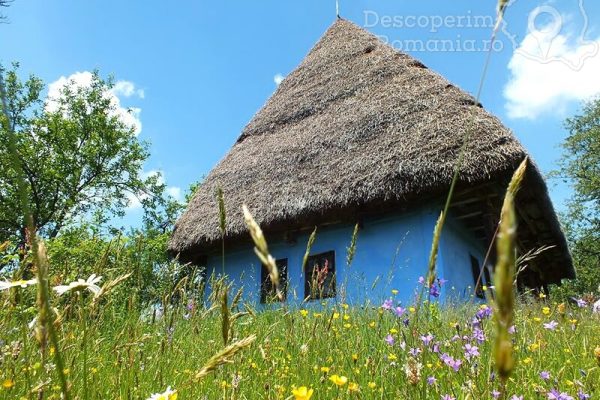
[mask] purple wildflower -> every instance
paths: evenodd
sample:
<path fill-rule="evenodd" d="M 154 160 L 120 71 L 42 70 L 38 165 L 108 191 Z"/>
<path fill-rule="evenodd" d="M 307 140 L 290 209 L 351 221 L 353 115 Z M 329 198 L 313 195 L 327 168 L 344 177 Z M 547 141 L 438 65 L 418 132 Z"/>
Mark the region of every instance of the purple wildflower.
<path fill-rule="evenodd" d="M 498 399 L 500 397 L 501 393 L 498 391 L 494 389 L 491 393 L 491 394 L 494 399 Z"/>
<path fill-rule="evenodd" d="M 546 380 L 550 379 L 550 373 L 547 371 L 544 371 L 540 372 L 540 375 L 541 379 Z"/>
<path fill-rule="evenodd" d="M 480 344 L 484 343 L 486 340 L 486 339 L 484 331 L 478 328 L 474 328 L 473 331 L 472 338 L 476 340 Z"/>
<path fill-rule="evenodd" d="M 584 391 L 579 390 L 578 392 L 578 396 L 579 400 L 586 400 L 590 399 L 591 396 L 590 395 L 583 392 Z"/>
<path fill-rule="evenodd" d="M 392 335 L 388 334 L 384 340 L 385 340 L 388 345 L 393 346 L 395 342 L 395 340 Z"/>
<path fill-rule="evenodd" d="M 446 283 L 449 281 L 443 278 L 438 278 L 438 280 L 437 280 L 440 287 L 441 287 Z"/>
<path fill-rule="evenodd" d="M 465 358 L 469 360 L 473 357 L 478 357 L 480 354 L 477 346 L 472 346 L 472 345 L 468 343 L 464 345 L 465 353 Z"/>
<path fill-rule="evenodd" d="M 409 324 L 410 320 L 407 318 L 402 321 L 405 326 L 407 327 Z"/>
<path fill-rule="evenodd" d="M 579 308 L 583 308 L 587 306 L 587 302 L 586 301 L 582 299 L 572 298 L 572 300 L 574 300 Z"/>
<path fill-rule="evenodd" d="M 391 310 L 393 306 L 393 301 L 390 299 L 386 299 L 383 303 L 381 307 L 385 310 Z"/>
<path fill-rule="evenodd" d="M 421 353 L 421 349 L 419 348 L 411 348 L 408 353 L 414 357 L 416 357 Z"/>
<path fill-rule="evenodd" d="M 440 296 L 440 292 L 438 286 L 434 284 L 429 288 L 429 295 L 432 297 L 437 298 Z"/>
<path fill-rule="evenodd" d="M 456 360 L 452 357 L 445 353 L 440 357 L 444 363 L 454 369 L 455 372 L 458 372 L 462 364 L 462 360 Z"/>
<path fill-rule="evenodd" d="M 555 330 L 558 325 L 558 323 L 556 321 L 552 320 L 552 321 L 548 323 L 544 323 L 543 325 L 545 329 L 551 330 Z"/>
<path fill-rule="evenodd" d="M 441 397 L 442 400 L 454 400 L 456 399 L 448 394 L 446 394 Z"/>
<path fill-rule="evenodd" d="M 516 329 L 514 325 L 511 325 L 508 329 L 508 333 L 510 334 L 514 334 L 516 331 Z"/>
<path fill-rule="evenodd" d="M 459 360 L 453 360 L 450 365 L 456 373 L 457 372 L 458 372 L 462 364 L 462 360 L 458 359 Z"/>
<path fill-rule="evenodd" d="M 427 381 L 428 385 L 434 385 L 436 382 L 437 381 L 435 377 L 433 376 L 431 376 L 427 378 Z"/>
<path fill-rule="evenodd" d="M 420 337 L 422 341 L 425 346 L 428 346 L 434 338 L 434 336 L 429 333 L 427 335 L 423 336 Z"/>
<path fill-rule="evenodd" d="M 420 284 L 424 284 L 425 280 L 423 276 L 420 276 L 418 279 L 418 283 Z"/>
<path fill-rule="evenodd" d="M 405 309 L 400 306 L 399 306 L 394 309 L 395 316 L 400 317 L 405 313 L 406 309 Z"/>
<path fill-rule="evenodd" d="M 574 400 L 574 398 L 566 393 L 562 392 L 560 392 L 556 389 L 552 389 L 548 394 L 548 399 L 551 400 Z"/>
<path fill-rule="evenodd" d="M 510 399 L 511 400 L 522 400 L 525 398 L 522 396 L 513 395 Z"/>
<path fill-rule="evenodd" d="M 483 306 L 477 311 L 476 316 L 479 320 L 483 320 L 486 319 L 491 316 L 492 313 L 492 309 L 490 307 L 486 306 Z"/>

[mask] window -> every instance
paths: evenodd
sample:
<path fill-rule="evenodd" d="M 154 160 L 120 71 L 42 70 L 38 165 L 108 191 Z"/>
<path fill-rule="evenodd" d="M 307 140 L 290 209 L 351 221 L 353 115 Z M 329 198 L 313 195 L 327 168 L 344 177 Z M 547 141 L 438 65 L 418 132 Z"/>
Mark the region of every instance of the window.
<path fill-rule="evenodd" d="M 270 278 L 270 276 L 266 268 L 261 265 L 261 279 L 260 302 L 263 303 L 271 303 L 280 301 Z M 288 259 L 280 259 L 275 261 L 279 272 L 280 287 L 279 288 L 282 295 L 283 296 L 282 301 L 286 301 L 288 277 L 287 275 Z"/>
<path fill-rule="evenodd" d="M 485 298 L 482 286 L 482 282 L 484 278 L 481 273 L 480 264 L 478 260 L 474 256 L 470 254 L 471 267 L 476 296 L 480 298 Z"/>
<path fill-rule="evenodd" d="M 335 251 L 331 251 L 314 255 L 308 257 L 304 272 L 305 280 L 305 297 L 311 300 L 328 298 L 332 298 L 336 296 L 335 258 Z"/>

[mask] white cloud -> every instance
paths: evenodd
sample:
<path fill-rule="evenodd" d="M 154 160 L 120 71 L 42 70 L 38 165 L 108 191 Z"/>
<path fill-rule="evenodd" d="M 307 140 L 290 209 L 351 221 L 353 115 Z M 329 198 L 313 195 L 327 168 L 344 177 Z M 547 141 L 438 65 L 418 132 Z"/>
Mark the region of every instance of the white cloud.
<path fill-rule="evenodd" d="M 181 197 L 182 191 L 180 187 L 172 186 L 173 187 L 168 187 L 166 190 L 167 194 L 176 200 L 181 200 Z"/>
<path fill-rule="evenodd" d="M 598 50 L 600 46 L 600 38 L 590 41 L 573 40 L 572 34 L 560 34 L 555 36 L 541 35 L 542 30 L 527 35 L 513 55 L 508 65 L 511 75 L 510 79 L 504 90 L 504 96 L 506 100 L 506 110 L 510 118 L 519 118 L 534 119 L 545 114 L 563 114 L 569 104 L 586 100 L 600 93 L 600 54 Z"/>
<path fill-rule="evenodd" d="M 137 107 L 130 107 L 126 108 L 121 105 L 121 101 L 119 96 L 128 97 L 136 96 L 141 99 L 145 98 L 143 89 L 137 89 L 133 83 L 128 81 L 118 81 L 111 91 L 107 91 L 105 95 L 110 101 L 114 109 L 114 115 L 118 117 L 126 126 L 133 128 L 136 135 L 140 133 L 142 129 L 142 124 L 140 118 L 141 109 Z M 65 85 L 72 83 L 75 88 L 82 88 L 89 87 L 92 82 L 92 73 L 87 70 L 82 72 L 77 72 L 67 77 L 63 76 L 48 85 L 48 94 L 45 107 L 47 111 L 57 111 L 59 106 L 57 100 L 61 97 L 61 92 Z"/>
<path fill-rule="evenodd" d="M 137 97 L 144 100 L 145 94 L 143 89 L 136 89 L 135 84 L 129 81 L 119 81 L 115 83 L 115 84 L 112 90 L 113 93 L 117 96 L 131 97 L 135 95 Z"/>
<path fill-rule="evenodd" d="M 274 78 L 273 78 L 276 85 L 279 86 L 285 78 L 282 74 L 279 73 L 275 75 Z"/>

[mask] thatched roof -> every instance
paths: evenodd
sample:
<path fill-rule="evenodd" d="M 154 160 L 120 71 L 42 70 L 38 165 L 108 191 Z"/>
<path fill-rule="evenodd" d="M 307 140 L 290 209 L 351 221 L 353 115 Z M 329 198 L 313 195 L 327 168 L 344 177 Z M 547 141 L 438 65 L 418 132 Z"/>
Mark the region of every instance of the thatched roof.
<path fill-rule="evenodd" d="M 473 97 L 459 89 L 412 57 L 394 49 L 363 29 L 346 20 L 336 20 L 297 69 L 286 78 L 266 104 L 245 128 L 229 152 L 210 173 L 178 222 L 169 245 L 170 252 L 188 259 L 205 252 L 221 238 L 215 192 L 218 187 L 223 189 L 227 213 L 227 236 L 232 239 L 247 236 L 240 207 L 245 202 L 266 231 L 300 228 L 314 222 L 324 222 L 330 215 L 343 216 L 345 210 L 368 210 L 370 205 L 396 206 L 447 192 L 464 134 L 471 121 L 474 133 L 468 147 L 468 155 L 460 171 L 460 180 L 464 187 L 496 180 L 504 182 L 526 155 L 524 148 L 501 122 L 476 104 Z M 542 213 L 548 235 L 562 264 L 543 268 L 553 271 L 545 280 L 556 281 L 573 273 L 569 254 L 541 177 L 535 166 L 532 181 L 537 188 L 532 197 Z"/>

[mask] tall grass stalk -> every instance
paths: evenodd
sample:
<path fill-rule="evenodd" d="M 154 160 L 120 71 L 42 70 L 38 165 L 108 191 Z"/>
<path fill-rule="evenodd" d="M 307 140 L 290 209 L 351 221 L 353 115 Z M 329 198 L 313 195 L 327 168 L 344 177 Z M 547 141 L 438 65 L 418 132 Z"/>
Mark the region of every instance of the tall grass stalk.
<path fill-rule="evenodd" d="M 502 384 L 501 389 L 503 399 L 505 395 L 506 384 L 515 366 L 512 344 L 509 330 L 513 323 L 515 302 L 514 293 L 514 285 L 516 262 L 516 249 L 515 245 L 517 230 L 517 225 L 514 204 L 514 200 L 523 180 L 528 162 L 526 157 L 515 172 L 507 188 L 502 208 L 497 241 L 497 260 L 494 279 L 495 287 L 495 310 L 494 315 L 496 326 L 496 336 L 494 344 L 494 358 L 497 371 Z"/>
<path fill-rule="evenodd" d="M 280 290 L 279 273 L 275 260 L 269 252 L 266 240 L 260 227 L 256 222 L 245 204 L 242 207 L 245 221 L 255 245 L 254 252 L 261 261 L 263 265 L 267 270 L 271 281 L 275 290 L 276 294 L 280 301 L 283 301 L 283 296 Z"/>
<path fill-rule="evenodd" d="M 194 377 L 195 381 L 201 380 L 218 367 L 222 365 L 232 363 L 231 358 L 241 350 L 251 345 L 256 339 L 256 335 L 252 334 L 252 335 L 231 344 L 209 359 L 205 365 L 201 369 L 197 371 Z"/>
<path fill-rule="evenodd" d="M 354 227 L 350 242 L 346 252 L 346 261 L 344 277 L 344 281 L 342 285 L 341 291 L 341 295 L 342 303 L 346 302 L 347 291 L 350 269 L 356 253 L 356 248 L 360 224 L 357 222 Z"/>
<path fill-rule="evenodd" d="M 301 276 L 305 273 L 306 266 L 308 259 L 309 256 L 316 238 L 317 231 L 317 227 L 315 226 L 314 230 L 313 230 L 308 239 L 305 251 L 303 258 L 301 268 L 301 272 L 300 270 Z"/>

